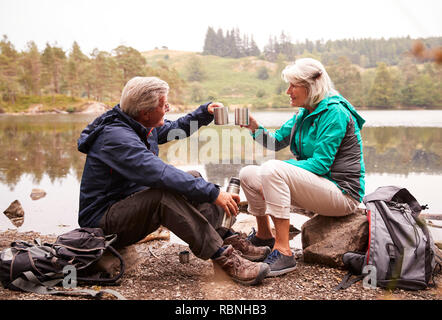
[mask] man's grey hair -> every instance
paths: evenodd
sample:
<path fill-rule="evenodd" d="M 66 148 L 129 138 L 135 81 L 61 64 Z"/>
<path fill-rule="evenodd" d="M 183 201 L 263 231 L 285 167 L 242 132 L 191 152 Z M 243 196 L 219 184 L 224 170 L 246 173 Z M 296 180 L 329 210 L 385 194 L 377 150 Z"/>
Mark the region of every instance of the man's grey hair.
<path fill-rule="evenodd" d="M 134 77 L 128 81 L 123 89 L 120 101 L 120 106 L 121 110 L 133 118 L 137 118 L 141 110 L 149 111 L 155 109 L 159 104 L 159 100 L 161 96 L 167 96 L 169 89 L 169 85 L 164 81 L 156 77 Z"/>
<path fill-rule="evenodd" d="M 282 77 L 285 81 L 295 85 L 301 85 L 307 88 L 308 96 L 305 107 L 313 106 L 317 104 L 325 98 L 337 94 L 333 84 L 329 76 L 321 62 L 311 58 L 303 58 L 297 60 L 292 64 L 287 66 L 282 72 Z"/>

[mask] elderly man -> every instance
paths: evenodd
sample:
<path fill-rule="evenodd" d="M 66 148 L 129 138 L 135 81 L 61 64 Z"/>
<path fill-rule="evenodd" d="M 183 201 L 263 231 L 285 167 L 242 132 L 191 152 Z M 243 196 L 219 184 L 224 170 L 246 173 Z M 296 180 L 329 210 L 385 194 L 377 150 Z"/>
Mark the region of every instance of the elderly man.
<path fill-rule="evenodd" d="M 269 271 L 268 265 L 257 261 L 262 261 L 271 250 L 267 247 L 256 247 L 230 230 L 224 230 L 220 227 L 224 211 L 229 215 L 238 213 L 239 196 L 221 191 L 217 185 L 207 182 L 200 176 L 182 171 L 162 161 L 158 156 L 158 145 L 168 142 L 168 133 L 173 129 L 182 129 L 189 137 L 191 121 L 196 121 L 199 128 L 210 123 L 213 119 L 213 109 L 220 104 L 210 103 L 202 105 L 194 111 L 174 121 L 164 120 L 164 115 L 169 109 L 167 98 L 169 87 L 167 83 L 155 77 L 136 77 L 128 81 L 122 92 L 120 104 L 97 118 L 83 130 L 78 141 L 78 150 L 87 154 L 80 190 L 80 202 L 79 225 L 83 227 L 101 227 L 106 234 L 117 234 L 117 246 L 124 246 L 135 243 L 162 225 L 166 227 L 187 243 L 194 254 L 201 259 L 212 259 L 215 269 L 224 271 L 234 280 L 243 284 L 259 284 Z"/>

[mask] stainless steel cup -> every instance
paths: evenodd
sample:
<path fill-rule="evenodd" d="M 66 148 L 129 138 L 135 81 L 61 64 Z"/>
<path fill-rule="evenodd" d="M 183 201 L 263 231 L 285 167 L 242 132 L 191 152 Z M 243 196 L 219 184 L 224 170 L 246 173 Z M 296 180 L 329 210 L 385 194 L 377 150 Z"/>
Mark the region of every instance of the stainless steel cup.
<path fill-rule="evenodd" d="M 189 263 L 189 259 L 190 255 L 189 251 L 181 251 L 179 254 L 179 259 L 180 263 L 184 264 Z"/>
<path fill-rule="evenodd" d="M 249 124 L 249 119 L 248 108 L 236 108 L 235 111 L 235 125 L 243 125 L 248 126 Z"/>
<path fill-rule="evenodd" d="M 227 107 L 223 106 L 224 107 L 218 107 L 214 108 L 214 121 L 215 125 L 224 125 L 228 124 L 228 112 Z"/>

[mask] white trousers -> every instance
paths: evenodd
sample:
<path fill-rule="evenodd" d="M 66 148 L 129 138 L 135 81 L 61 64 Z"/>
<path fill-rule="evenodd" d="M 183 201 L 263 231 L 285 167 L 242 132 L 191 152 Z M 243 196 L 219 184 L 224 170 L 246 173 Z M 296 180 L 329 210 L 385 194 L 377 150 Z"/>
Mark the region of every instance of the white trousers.
<path fill-rule="evenodd" d="M 248 201 L 248 212 L 253 215 L 258 216 L 262 216 L 267 214 L 282 219 L 289 219 L 291 208 L 298 207 L 326 216 L 345 216 L 355 211 L 360 202 L 345 194 L 332 182 L 325 178 L 319 176 L 306 170 L 279 160 L 271 160 L 264 163 L 260 166 L 253 165 L 247 166 L 242 168 L 239 175 L 243 191 Z"/>

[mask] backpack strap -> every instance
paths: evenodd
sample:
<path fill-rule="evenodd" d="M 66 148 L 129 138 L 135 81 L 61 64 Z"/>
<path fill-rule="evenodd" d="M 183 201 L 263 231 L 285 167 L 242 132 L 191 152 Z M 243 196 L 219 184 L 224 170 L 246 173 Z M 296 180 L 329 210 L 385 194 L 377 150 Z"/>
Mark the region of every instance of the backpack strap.
<path fill-rule="evenodd" d="M 376 188 L 376 190 L 368 195 L 364 196 L 363 202 L 366 206 L 368 202 L 379 200 L 386 202 L 394 201 L 397 202 L 407 203 L 412 211 L 414 216 L 418 216 L 423 209 L 427 207 L 421 206 L 415 198 L 406 188 L 402 188 L 397 186 L 384 186 Z"/>
<path fill-rule="evenodd" d="M 125 271 L 125 264 L 123 259 L 116 249 L 109 245 L 107 248 L 110 252 L 120 260 L 120 270 L 118 274 L 111 278 L 104 278 L 100 277 L 100 273 L 98 273 L 92 276 L 88 277 L 77 277 L 78 282 L 79 281 L 88 282 L 96 284 L 109 285 L 117 285 L 117 281 L 121 278 Z"/>
<path fill-rule="evenodd" d="M 60 283 L 64 279 L 57 279 L 51 280 L 44 282 L 39 281 L 37 277 L 30 271 L 27 271 L 22 274 L 25 277 L 19 277 L 12 282 L 11 285 L 26 292 L 41 294 L 57 295 L 72 296 L 83 296 L 101 299 L 104 293 L 108 293 L 111 294 L 120 300 L 126 300 L 126 298 L 116 291 L 108 289 L 97 290 L 83 289 L 59 290 L 52 287 Z"/>
<path fill-rule="evenodd" d="M 348 272 L 337 286 L 332 289 L 336 291 L 343 289 L 346 289 L 355 283 L 356 283 L 363 279 L 365 275 L 359 275 L 355 276 L 352 280 L 351 278 L 353 274 L 350 272 Z"/>

